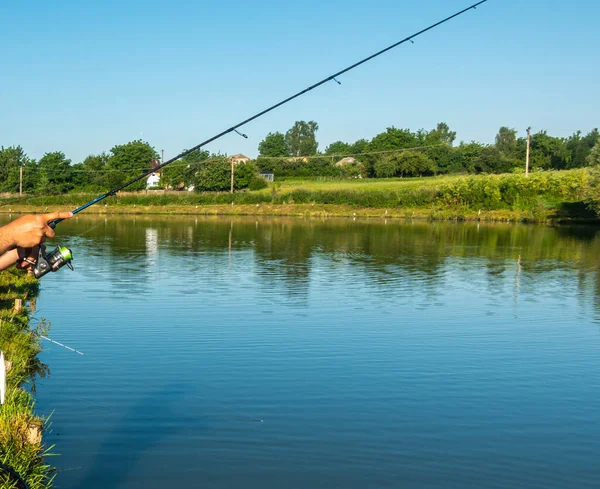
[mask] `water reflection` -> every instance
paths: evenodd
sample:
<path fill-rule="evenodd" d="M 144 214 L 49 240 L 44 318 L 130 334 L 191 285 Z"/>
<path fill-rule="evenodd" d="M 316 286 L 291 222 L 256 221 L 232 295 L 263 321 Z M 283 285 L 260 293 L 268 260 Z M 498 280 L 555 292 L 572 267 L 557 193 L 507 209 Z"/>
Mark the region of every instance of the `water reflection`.
<path fill-rule="evenodd" d="M 40 306 L 53 321 L 57 338 L 86 352 L 86 357 L 70 358 L 65 351 L 50 351 L 53 376 L 43 384 L 38 406 L 45 412 L 54 411 L 53 422 L 62 435 L 47 441 L 58 443 L 63 467 L 82 466 L 80 473 L 61 473 L 59 483 L 67 489 L 194 487 L 236 488 L 284 486 L 291 489 L 338 487 L 361 489 L 368 487 L 596 487 L 600 480 L 592 468 L 600 452 L 596 419 L 599 333 L 594 321 L 600 315 L 599 240 L 596 230 L 474 223 L 456 224 L 375 220 L 311 220 L 299 218 L 109 217 L 86 216 L 60 226 L 61 241 L 75 248 L 76 272 L 53 274 L 43 280 Z M 223 417 L 223 412 L 249 412 L 265 423 L 233 423 Z M 72 400 L 78 398 L 106 408 L 90 419 L 90 406 Z M 56 289 L 62 290 L 65 304 L 54 299 Z"/>
<path fill-rule="evenodd" d="M 600 255 L 600 242 L 596 229 L 583 227 L 559 228 L 495 224 L 457 224 L 389 221 L 309 220 L 298 218 L 192 218 L 171 216 L 167 219 L 145 216 L 111 218 L 88 216 L 61 225 L 62 240 L 69 240 L 71 247 L 84 247 L 85 253 L 81 257 L 85 271 L 85 261 L 103 260 L 107 276 L 116 286 L 133 287 L 140 293 L 146 288 L 160 250 L 195 257 L 198 265 L 212 261 L 220 264 L 225 249 L 227 270 L 242 265 L 235 254 L 251 253 L 256 279 L 265 287 L 279 288 L 295 300 L 301 301 L 307 297 L 315 265 L 324 266 L 317 258 L 327 257 L 327 266 L 340 271 L 349 267 L 355 270 L 368 269 L 382 290 L 409 294 L 415 280 L 433 297 L 439 287 L 447 286 L 448 270 L 452 268 L 472 275 L 474 281 L 481 281 L 480 270 L 485 270 L 485 286 L 493 293 L 503 295 L 502 287 L 508 276 L 519 275 L 514 287 L 521 288 L 533 277 L 543 273 L 549 277 L 560 275 L 560 271 L 577 270 L 585 277 L 591 274 L 598 290 L 597 260 Z M 486 261 L 475 267 L 472 259 Z M 513 291 L 511 295 L 516 299 L 519 293 Z"/>

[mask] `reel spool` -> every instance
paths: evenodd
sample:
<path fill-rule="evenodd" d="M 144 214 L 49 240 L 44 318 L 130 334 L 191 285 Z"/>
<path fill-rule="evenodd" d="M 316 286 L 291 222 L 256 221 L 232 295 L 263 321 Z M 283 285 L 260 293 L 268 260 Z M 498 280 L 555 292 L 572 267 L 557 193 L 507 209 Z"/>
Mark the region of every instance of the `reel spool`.
<path fill-rule="evenodd" d="M 36 263 L 28 262 L 34 265 L 33 272 L 34 276 L 39 279 L 48 273 L 57 271 L 65 265 L 72 270 L 74 269 L 72 264 L 73 256 L 71 249 L 62 246 L 58 246 L 52 251 L 48 253 L 45 253 L 45 246 L 41 245 L 39 250 L 39 254 Z"/>

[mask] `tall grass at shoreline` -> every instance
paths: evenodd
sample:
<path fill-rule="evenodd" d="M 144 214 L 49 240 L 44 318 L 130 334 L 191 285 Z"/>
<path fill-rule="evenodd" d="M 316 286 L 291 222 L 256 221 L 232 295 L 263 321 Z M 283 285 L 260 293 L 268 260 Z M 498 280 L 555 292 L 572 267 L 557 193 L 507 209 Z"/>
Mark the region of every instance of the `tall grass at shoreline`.
<path fill-rule="evenodd" d="M 41 335 L 45 334 L 48 325 L 42 321 L 31 329 L 29 311 L 25 308 L 19 312 L 14 311 L 15 298 L 25 301 L 35 299 L 38 289 L 38 281 L 16 270 L 0 271 L 0 348 L 4 353 L 7 364 L 7 388 L 5 404 L 0 407 L 0 462 L 11 468 L 28 483 L 30 489 L 49 489 L 52 485 L 54 470 L 45 460 L 51 447 L 45 447 L 41 438 L 45 421 L 34 414 L 34 401 L 31 393 L 34 389 L 36 378 L 45 376 L 49 369 L 39 360 L 38 355 L 41 351 Z M 14 482 L 4 481 L 0 476 L 0 489 L 15 488 Z"/>

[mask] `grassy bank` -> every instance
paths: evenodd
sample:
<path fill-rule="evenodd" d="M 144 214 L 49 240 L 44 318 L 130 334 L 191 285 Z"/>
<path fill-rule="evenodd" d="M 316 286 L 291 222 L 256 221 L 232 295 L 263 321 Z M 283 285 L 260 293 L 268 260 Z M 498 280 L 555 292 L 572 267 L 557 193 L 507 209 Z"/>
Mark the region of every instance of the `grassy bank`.
<path fill-rule="evenodd" d="M 42 442 L 42 433 L 45 421 L 35 415 L 33 398 L 30 392 L 35 385 L 35 379 L 47 373 L 47 367 L 39 361 L 38 355 L 41 350 L 40 338 L 44 330 L 44 323 L 30 329 L 30 320 L 27 307 L 19 312 L 15 311 L 15 299 L 21 299 L 25 305 L 30 300 L 35 300 L 38 288 L 37 281 L 15 270 L 0 272 L 0 349 L 4 352 L 7 368 L 7 388 L 5 404 L 0 407 L 0 461 L 11 468 L 25 480 L 31 489 L 49 488 L 52 484 L 53 470 L 44 460 L 48 453 Z M 15 488 L 14 482 L 4 480 L 5 472 L 0 469 L 0 489 Z"/>
<path fill-rule="evenodd" d="M 442 219 L 512 220 L 542 222 L 546 221 L 596 218 L 583 203 L 589 191 L 590 174 L 587 169 L 569 171 L 536 173 L 528 176 L 512 174 L 500 175 L 456 176 L 403 179 L 331 180 L 286 180 L 272 184 L 268 189 L 253 192 L 225 193 L 159 192 L 124 193 L 109 198 L 85 212 L 107 213 L 235 214 L 258 215 L 359 216 Z M 77 207 L 97 196 L 84 194 L 68 194 L 56 196 L 34 196 L 22 200 L 7 198 L 0 205 L 0 212 L 34 212 Z"/>

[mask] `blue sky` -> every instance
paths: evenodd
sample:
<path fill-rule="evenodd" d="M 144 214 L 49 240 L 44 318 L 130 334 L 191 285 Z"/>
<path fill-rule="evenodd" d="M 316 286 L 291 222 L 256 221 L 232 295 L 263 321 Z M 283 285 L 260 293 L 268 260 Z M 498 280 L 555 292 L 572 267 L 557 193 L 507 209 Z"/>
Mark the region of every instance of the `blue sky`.
<path fill-rule="evenodd" d="M 3 27 L 0 31 L 0 146 L 21 145 L 31 157 L 40 158 L 46 151 L 62 150 L 74 162 L 134 139 L 145 139 L 168 158 L 343 67 L 473 3 L 468 0 L 403 0 L 274 2 L 206 1 L 36 1 L 3 3 L 0 8 Z M 370 138 L 390 126 L 428 129 L 445 120 L 458 134 L 458 140 L 491 142 L 500 125 L 514 127 L 523 135 L 527 126 L 561 136 L 600 126 L 600 99 L 597 88 L 600 78 L 598 21 L 600 5 L 596 0 L 554 1 L 491 0 L 477 9 L 343 76 L 341 87 L 332 82 L 243 128 L 249 140 L 231 134 L 208 146 L 208 150 L 256 156 L 258 144 L 270 130 L 284 132 L 298 119 L 318 121 L 320 150 L 333 141 Z"/>

